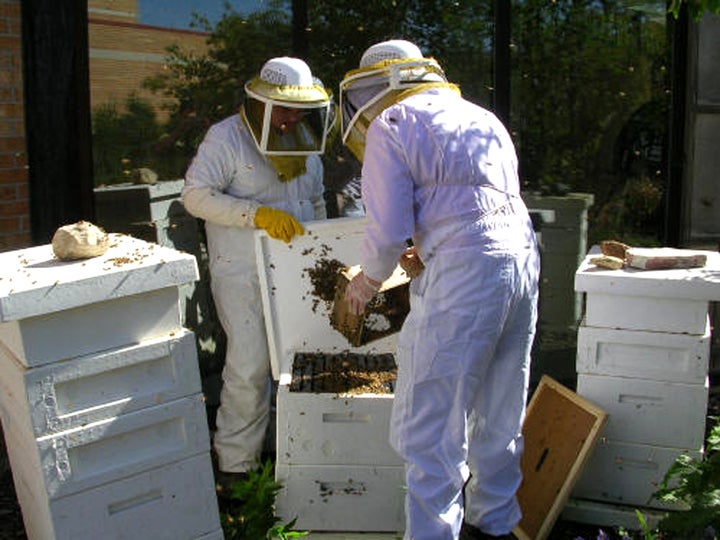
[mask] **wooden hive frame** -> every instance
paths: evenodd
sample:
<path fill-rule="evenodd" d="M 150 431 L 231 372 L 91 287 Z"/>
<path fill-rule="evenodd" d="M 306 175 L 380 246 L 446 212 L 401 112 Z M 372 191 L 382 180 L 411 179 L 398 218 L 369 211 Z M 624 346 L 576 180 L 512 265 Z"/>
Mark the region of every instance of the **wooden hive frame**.
<path fill-rule="evenodd" d="M 519 540 L 541 540 L 547 537 L 564 506 L 574 486 L 607 419 L 607 413 L 544 374 L 530 401 L 523 427 L 525 447 L 521 465 L 524 478 L 517 495 L 523 514 L 522 520 L 513 532 Z"/>

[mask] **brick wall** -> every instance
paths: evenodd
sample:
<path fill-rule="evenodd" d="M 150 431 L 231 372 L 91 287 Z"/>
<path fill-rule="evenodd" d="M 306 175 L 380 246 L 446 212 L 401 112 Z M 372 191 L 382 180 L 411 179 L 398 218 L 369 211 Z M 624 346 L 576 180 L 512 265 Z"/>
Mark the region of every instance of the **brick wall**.
<path fill-rule="evenodd" d="M 138 90 L 141 80 L 161 69 L 164 47 L 174 42 L 180 42 L 182 46 L 199 52 L 205 49 L 206 35 L 196 32 L 173 31 L 139 26 L 131 21 L 135 14 L 136 4 L 135 0 L 90 0 L 91 16 L 113 19 L 91 21 L 89 26 L 91 95 L 92 105 L 111 102 L 122 104 L 133 89 Z M 23 99 L 21 24 L 21 0 L 0 0 L 0 252 L 24 248 L 32 244 L 30 227 L 29 180 L 27 165 Z M 163 98 L 144 92 L 137 92 L 155 105 L 160 117 Z M 132 15 L 123 21 L 123 16 L 111 17 L 110 10 Z"/>
<path fill-rule="evenodd" d="M 137 18 L 137 0 L 88 0 L 88 12 L 90 17 L 99 17 L 105 19 L 110 19 L 128 22 L 136 22 Z"/>
<path fill-rule="evenodd" d="M 0 0 L 0 252 L 31 246 L 29 198 L 29 191 L 24 124 L 21 42 L 20 0 Z"/>
<path fill-rule="evenodd" d="M 166 47 L 172 44 L 179 44 L 184 51 L 191 51 L 195 54 L 203 54 L 207 49 L 207 34 L 198 32 L 159 28 L 112 20 L 104 20 L 94 17 L 91 12 L 88 29 L 89 35 L 89 69 L 92 111 L 101 104 L 112 104 L 122 110 L 129 95 L 133 94 L 152 105 L 159 120 L 163 121 L 167 119 L 167 111 L 162 107 L 169 99 L 141 88 L 142 82 L 148 77 L 156 75 L 165 69 Z"/>

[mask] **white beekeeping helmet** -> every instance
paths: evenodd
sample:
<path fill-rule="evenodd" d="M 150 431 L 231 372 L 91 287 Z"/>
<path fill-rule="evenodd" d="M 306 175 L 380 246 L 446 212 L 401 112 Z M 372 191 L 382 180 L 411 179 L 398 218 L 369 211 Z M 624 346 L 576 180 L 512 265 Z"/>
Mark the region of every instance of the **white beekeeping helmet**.
<path fill-rule="evenodd" d="M 258 75 L 245 84 L 246 101 L 243 108 L 244 116 L 258 148 L 264 155 L 299 155 L 318 154 L 323 152 L 330 123 L 330 113 L 331 97 L 318 79 L 312 75 L 310 68 L 302 59 L 290 57 L 279 57 L 268 60 L 264 65 Z M 292 129 L 273 129 L 273 119 L 282 114 L 293 118 Z"/>
<path fill-rule="evenodd" d="M 294 87 L 309 89 L 315 85 L 315 80 L 308 65 L 301 59 L 289 57 L 279 57 L 268 60 L 263 66 L 260 72 L 259 76 L 261 80 L 277 88 Z M 318 97 L 322 100 L 322 95 Z"/>
<path fill-rule="evenodd" d="M 411 59 L 422 59 L 423 56 L 419 48 L 414 43 L 404 40 L 390 40 L 375 44 L 368 48 L 361 57 L 359 67 L 364 68 L 386 60 Z"/>
<path fill-rule="evenodd" d="M 386 108 L 407 96 L 409 92 L 420 90 L 431 85 L 447 84 L 445 76 L 439 64 L 433 58 L 425 58 L 417 45 L 405 40 L 396 39 L 378 43 L 368 48 L 361 57 L 359 68 L 348 72 L 340 84 L 340 114 L 343 142 L 359 160 L 363 160 L 366 132 L 373 119 Z"/>

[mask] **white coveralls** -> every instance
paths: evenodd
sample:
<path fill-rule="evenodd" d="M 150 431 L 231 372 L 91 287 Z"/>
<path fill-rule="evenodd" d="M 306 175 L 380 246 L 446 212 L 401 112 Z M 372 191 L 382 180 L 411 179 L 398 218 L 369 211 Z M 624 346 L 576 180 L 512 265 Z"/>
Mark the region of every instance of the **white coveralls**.
<path fill-rule="evenodd" d="M 189 213 L 204 220 L 207 238 L 211 287 L 219 319 L 227 336 L 227 347 L 214 444 L 218 456 L 219 470 L 227 472 L 243 472 L 254 468 L 261 453 L 269 421 L 271 387 L 269 354 L 258 280 L 254 241 L 254 218 L 257 207 L 268 206 L 285 211 L 301 221 L 326 218 L 322 165 L 319 155 L 307 156 L 306 173 L 288 182 L 279 181 L 275 169 L 258 150 L 240 115 L 236 114 L 212 126 L 208 131 L 186 174 L 182 200 Z"/>
<path fill-rule="evenodd" d="M 411 284 L 411 310 L 398 338 L 398 375 L 389 440 L 406 462 L 406 540 L 456 540 L 463 520 L 492 535 L 507 534 L 522 517 L 514 494 L 521 483 L 520 458 L 523 448 L 521 432 L 529 381 L 530 355 L 537 315 L 539 257 L 530 217 L 520 196 L 516 154 L 508 132 L 493 114 L 465 100 L 449 88 L 421 92 L 387 108 L 373 120 L 367 133 L 362 178 L 368 220 L 361 264 L 368 277 L 382 282 L 392 271 L 405 247 L 405 238 L 412 238 L 426 268 Z"/>

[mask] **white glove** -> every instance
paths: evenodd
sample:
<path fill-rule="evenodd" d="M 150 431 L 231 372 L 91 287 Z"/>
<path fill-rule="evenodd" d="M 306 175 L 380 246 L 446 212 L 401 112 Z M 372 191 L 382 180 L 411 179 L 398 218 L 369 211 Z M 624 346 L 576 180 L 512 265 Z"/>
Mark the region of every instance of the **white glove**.
<path fill-rule="evenodd" d="M 349 310 L 351 314 L 358 315 L 363 312 L 367 304 L 379 289 L 381 285 L 381 282 L 370 279 L 362 271 L 354 277 L 347 286 L 345 292 L 345 299 L 348 304 Z"/>

